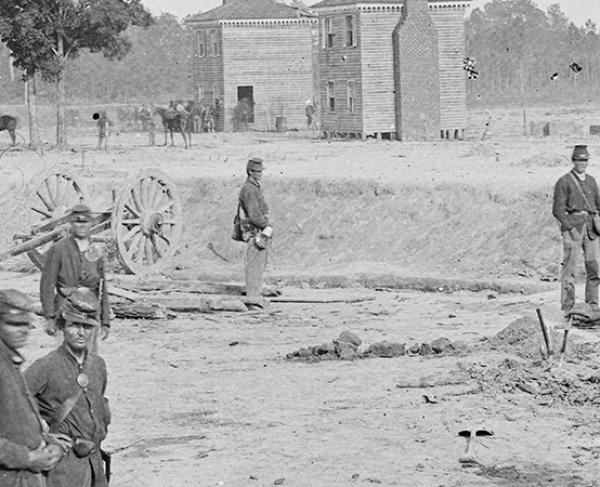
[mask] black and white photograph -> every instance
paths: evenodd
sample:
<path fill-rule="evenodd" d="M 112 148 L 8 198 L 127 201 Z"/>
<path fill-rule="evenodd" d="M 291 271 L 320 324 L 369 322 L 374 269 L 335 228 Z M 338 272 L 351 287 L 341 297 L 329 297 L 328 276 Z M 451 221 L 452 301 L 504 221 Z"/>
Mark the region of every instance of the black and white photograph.
<path fill-rule="evenodd" d="M 0 487 L 600 487 L 600 0 L 0 0 L 0 215 L 4 222 L 0 242 Z"/>

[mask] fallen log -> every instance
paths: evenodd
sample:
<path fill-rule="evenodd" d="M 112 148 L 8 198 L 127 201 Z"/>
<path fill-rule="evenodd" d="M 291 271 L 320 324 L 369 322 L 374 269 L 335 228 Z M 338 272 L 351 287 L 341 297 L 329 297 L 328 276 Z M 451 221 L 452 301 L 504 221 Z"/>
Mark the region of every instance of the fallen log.
<path fill-rule="evenodd" d="M 315 299 L 295 298 L 285 298 L 275 297 L 268 300 L 272 303 L 288 303 L 311 304 L 317 304 L 340 303 L 357 303 L 371 301 L 375 300 L 375 297 L 353 298 L 346 299 L 340 298 L 328 298 Z"/>
<path fill-rule="evenodd" d="M 136 291 L 168 291 L 183 292 L 205 294 L 218 294 L 241 295 L 245 295 L 245 286 L 241 284 L 231 283 L 216 283 L 200 281 L 178 280 L 172 280 L 168 279 L 160 280 L 144 280 L 137 278 L 132 279 L 122 276 L 115 276 L 112 281 L 113 284 L 124 289 Z M 262 294 L 266 297 L 275 297 L 281 295 L 280 291 L 273 287 L 265 286 Z"/>
<path fill-rule="evenodd" d="M 123 302 L 121 303 L 116 303 L 111 305 L 111 308 L 117 318 L 130 319 L 165 319 L 173 316 L 163 307 L 153 303 L 139 303 L 141 302 L 131 303 Z"/>
<path fill-rule="evenodd" d="M 111 286 L 107 286 L 109 296 L 110 295 L 115 296 L 126 299 L 130 301 L 137 301 L 142 298 L 139 294 L 113 285 L 109 285 Z"/>
<path fill-rule="evenodd" d="M 217 311 L 243 312 L 247 311 L 247 307 L 241 300 L 229 299 L 215 299 L 197 298 L 191 299 L 188 297 L 181 297 L 158 296 L 151 298 L 151 302 L 162 306 L 167 309 L 175 312 L 200 313 L 211 313 Z"/>

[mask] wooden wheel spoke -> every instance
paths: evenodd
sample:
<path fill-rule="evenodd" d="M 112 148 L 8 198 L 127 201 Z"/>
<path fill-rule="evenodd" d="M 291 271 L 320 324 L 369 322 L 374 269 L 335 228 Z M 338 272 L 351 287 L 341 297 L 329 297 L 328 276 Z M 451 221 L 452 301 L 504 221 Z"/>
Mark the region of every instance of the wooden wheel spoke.
<path fill-rule="evenodd" d="M 54 207 L 54 209 L 57 205 L 55 198 L 51 189 L 49 178 L 45 178 L 44 182 L 48 195 L 50 201 Z"/>
<path fill-rule="evenodd" d="M 136 261 L 141 264 L 143 264 L 145 249 L 146 238 L 144 234 L 140 234 L 141 236 L 137 243 L 137 250 L 136 257 L 137 257 Z"/>
<path fill-rule="evenodd" d="M 56 195 L 56 201 L 57 205 L 66 205 L 66 197 L 65 178 L 61 175 L 57 175 L 56 184 L 57 188 Z"/>
<path fill-rule="evenodd" d="M 138 218 L 140 217 L 140 212 L 133 208 L 130 204 L 126 203 L 125 203 L 124 207 L 134 216 Z"/>
<path fill-rule="evenodd" d="M 169 201 L 157 209 L 155 211 L 158 213 L 163 213 L 170 209 L 174 205 L 174 201 L 173 200 L 169 200 Z"/>
<path fill-rule="evenodd" d="M 35 207 L 31 207 L 31 210 L 44 216 L 47 218 L 51 218 L 52 216 L 53 215 L 44 210 L 39 209 Z"/>
<path fill-rule="evenodd" d="M 127 232 L 123 238 L 123 242 L 126 242 L 130 240 L 141 231 L 141 227 L 139 226 L 134 226 L 132 229 Z"/>
<path fill-rule="evenodd" d="M 128 249 L 124 242 L 123 246 L 127 249 L 126 250 L 131 259 L 133 260 L 136 253 L 138 244 L 141 239 L 143 235 L 142 233 L 139 233 L 133 237 L 130 242 L 131 242 Z"/>
<path fill-rule="evenodd" d="M 151 265 L 152 264 L 154 263 L 154 257 L 151 243 L 150 238 L 146 238 L 145 241 L 145 253 L 147 261 L 147 263 Z"/>
<path fill-rule="evenodd" d="M 131 189 L 131 195 L 132 195 L 135 206 L 139 212 L 143 212 L 144 208 L 140 200 L 140 198 L 136 190 L 135 186 L 134 185 Z"/>
<path fill-rule="evenodd" d="M 158 244 L 156 240 L 156 236 L 154 235 L 153 234 L 150 238 L 153 248 L 159 258 L 162 258 L 163 254 L 161 250 L 159 248 Z"/>
<path fill-rule="evenodd" d="M 160 182 L 155 179 L 152 180 L 152 184 L 150 187 L 152 191 L 150 193 L 150 201 L 148 206 L 151 208 L 155 207 L 157 202 L 160 201 L 160 196 L 162 192 L 162 187 L 160 184 Z"/>
<path fill-rule="evenodd" d="M 43 203 L 47 210 L 52 211 L 55 209 L 55 206 L 54 206 L 49 202 L 47 198 L 43 196 L 39 190 L 36 193 L 36 194 L 41 201 Z"/>

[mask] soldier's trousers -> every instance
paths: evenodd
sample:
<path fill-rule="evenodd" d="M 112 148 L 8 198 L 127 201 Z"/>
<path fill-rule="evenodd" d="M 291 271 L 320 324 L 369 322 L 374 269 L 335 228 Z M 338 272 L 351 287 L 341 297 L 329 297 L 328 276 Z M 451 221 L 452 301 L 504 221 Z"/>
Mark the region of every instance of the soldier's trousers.
<path fill-rule="evenodd" d="M 259 249 L 254 242 L 254 236 L 247 241 L 247 251 L 245 265 L 245 272 L 246 290 L 247 302 L 260 304 L 262 302 L 263 274 L 266 266 L 268 255 L 268 247 L 264 249 Z"/>
<path fill-rule="evenodd" d="M 599 268 L 600 247 L 598 238 L 590 240 L 585 224 L 581 229 L 575 228 L 562 233 L 563 247 L 563 260 L 561 274 L 561 310 L 566 312 L 571 309 L 575 302 L 575 272 L 578 256 L 582 250 L 583 253 L 586 273 L 585 296 L 585 302 L 592 305 L 598 305 L 598 297 L 600 281 Z"/>

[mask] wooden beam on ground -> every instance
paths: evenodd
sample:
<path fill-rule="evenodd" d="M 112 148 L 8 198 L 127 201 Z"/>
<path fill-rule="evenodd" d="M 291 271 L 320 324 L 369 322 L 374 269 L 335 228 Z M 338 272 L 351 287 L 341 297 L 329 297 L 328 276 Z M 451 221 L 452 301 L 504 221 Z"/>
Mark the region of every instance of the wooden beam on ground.
<path fill-rule="evenodd" d="M 129 303 L 124 302 L 120 303 L 115 303 L 111 305 L 111 307 L 117 318 L 132 319 L 165 319 L 169 317 L 169 315 L 165 308 L 153 303 L 139 303 L 141 302 Z"/>
<path fill-rule="evenodd" d="M 132 279 L 121 276 L 115 276 L 112 281 L 113 284 L 121 288 L 136 291 L 171 291 L 205 294 L 245 295 L 245 287 L 243 284 L 231 283 L 216 283 L 200 281 L 180 280 L 174 280 L 166 279 L 162 280 L 142 279 L 136 278 Z M 263 293 L 264 297 L 278 296 L 281 294 L 276 288 L 265 286 Z"/>

